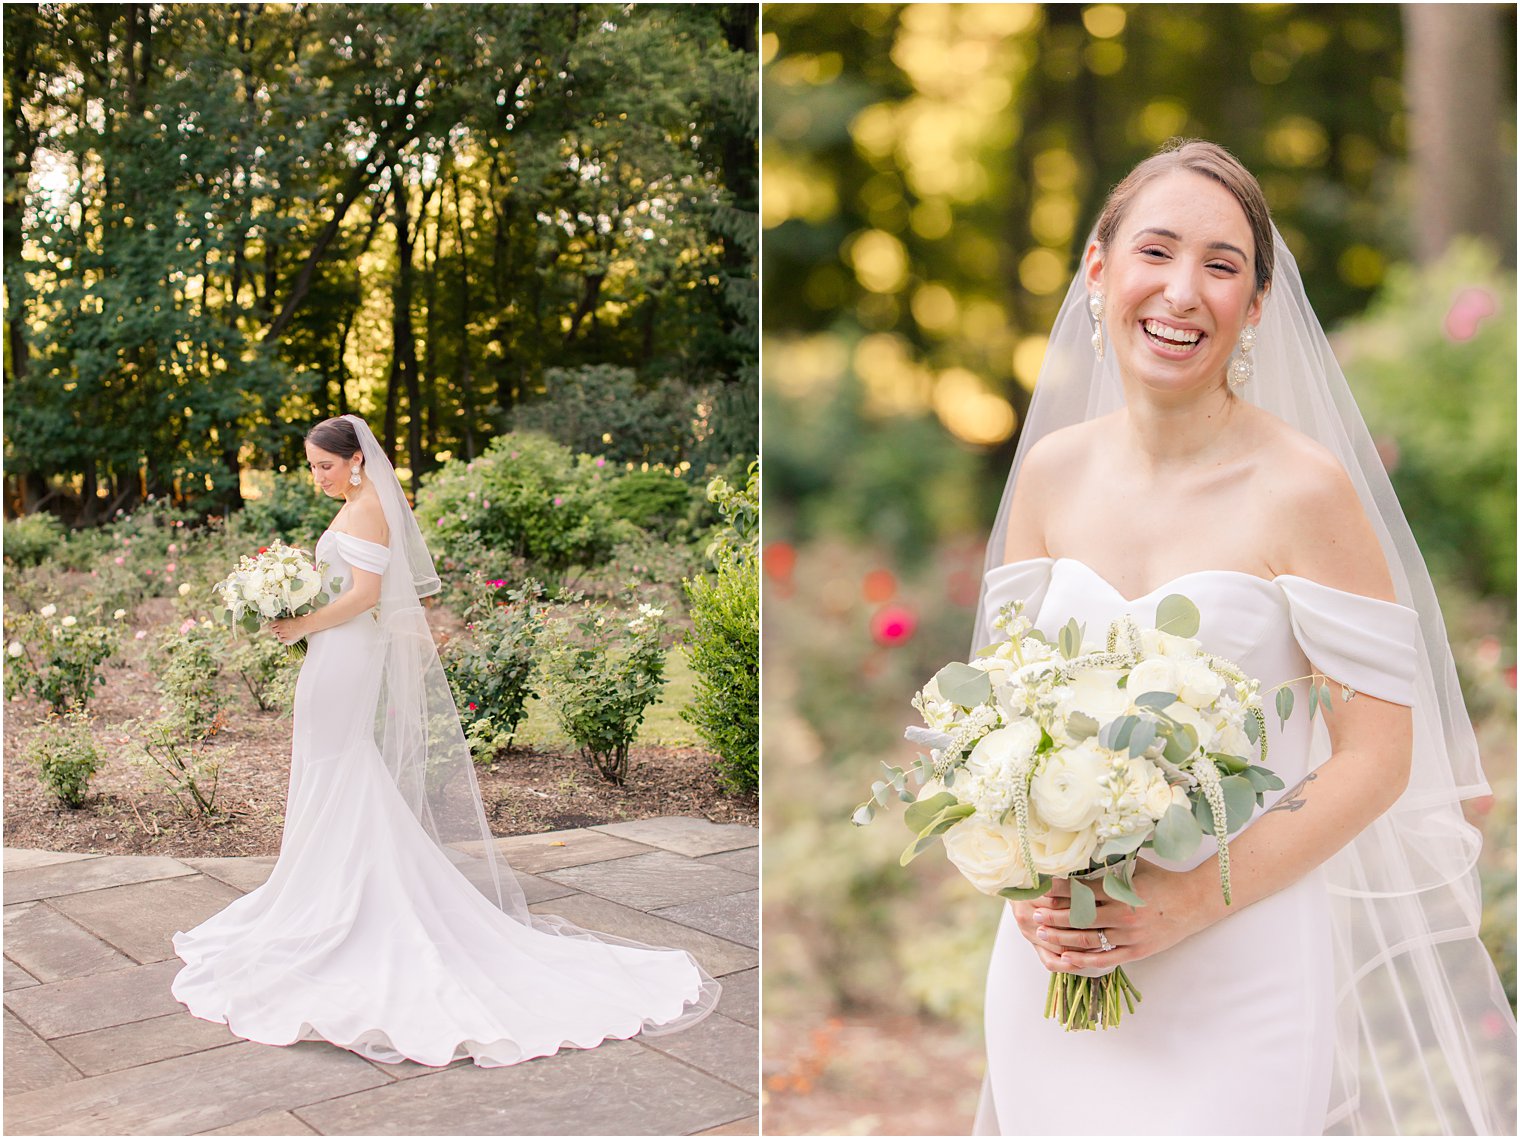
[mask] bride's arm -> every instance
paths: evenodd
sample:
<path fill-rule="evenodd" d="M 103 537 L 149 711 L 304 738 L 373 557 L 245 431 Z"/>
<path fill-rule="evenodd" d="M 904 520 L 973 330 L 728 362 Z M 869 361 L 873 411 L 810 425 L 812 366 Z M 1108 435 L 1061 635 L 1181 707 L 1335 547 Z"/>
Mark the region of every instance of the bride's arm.
<path fill-rule="evenodd" d="M 1097 952 L 1096 932 L 1069 930 L 1062 897 L 1041 908 L 1048 927 L 1045 942 L 1060 951 L 1060 958 L 1041 954 L 1049 967 L 1068 970 L 1129 961 L 1151 955 L 1296 882 L 1333 855 L 1394 803 L 1407 784 L 1411 765 L 1412 717 L 1407 707 L 1360 694 L 1347 703 L 1337 700 L 1326 720 L 1332 755 L 1230 843 L 1233 904 L 1225 906 L 1213 858 L 1184 873 L 1169 872 L 1143 862 L 1135 885 L 1148 904 L 1138 909 L 1103 900 L 1097 925 L 1110 929 L 1109 940 L 1120 948 L 1108 953 Z M 1314 483 L 1286 496 L 1292 536 L 1273 568 L 1348 591 L 1390 601 L 1394 596 L 1384 557 L 1351 485 L 1337 469 L 1330 479 L 1320 470 Z"/>

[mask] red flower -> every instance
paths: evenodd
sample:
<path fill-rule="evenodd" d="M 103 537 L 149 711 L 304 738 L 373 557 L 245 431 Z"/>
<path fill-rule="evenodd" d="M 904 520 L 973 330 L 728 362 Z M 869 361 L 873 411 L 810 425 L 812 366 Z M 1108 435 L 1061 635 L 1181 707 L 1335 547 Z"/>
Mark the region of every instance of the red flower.
<path fill-rule="evenodd" d="M 795 547 L 788 543 L 777 541 L 767 546 L 761 556 L 766 575 L 783 583 L 789 580 L 796 566 L 797 556 Z"/>
<path fill-rule="evenodd" d="M 268 551 L 268 546 L 261 546 L 258 551 L 261 554 Z"/>
<path fill-rule="evenodd" d="M 476 703 L 472 702 L 467 704 L 467 708 L 469 711 L 474 712 L 478 710 Z"/>
<path fill-rule="evenodd" d="M 911 638 L 916 630 L 917 618 L 911 610 L 900 606 L 888 606 L 876 612 L 871 619 L 871 634 L 878 644 L 889 647 L 903 644 Z"/>

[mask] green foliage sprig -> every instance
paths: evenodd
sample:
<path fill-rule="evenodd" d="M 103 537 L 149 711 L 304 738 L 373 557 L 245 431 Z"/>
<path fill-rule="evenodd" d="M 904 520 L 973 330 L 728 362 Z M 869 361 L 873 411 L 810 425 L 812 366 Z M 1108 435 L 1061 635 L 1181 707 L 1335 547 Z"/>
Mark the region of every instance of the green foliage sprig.
<path fill-rule="evenodd" d="M 101 667 L 120 645 L 117 629 L 96 619 L 81 618 L 73 614 L 59 614 L 57 604 L 50 603 L 35 612 L 5 612 L 6 654 L 4 688 L 7 700 L 28 692 L 45 702 L 54 714 L 86 706 L 95 686 L 106 682 Z"/>
<path fill-rule="evenodd" d="M 89 782 L 98 769 L 100 757 L 95 745 L 88 717 L 82 710 L 74 710 L 62 715 L 52 714 L 44 727 L 27 750 L 27 759 L 37 766 L 40 779 L 44 786 L 66 806 L 76 808 L 82 805 L 87 795 Z"/>
<path fill-rule="evenodd" d="M 443 664 L 474 759 L 484 763 L 509 744 L 527 713 L 527 701 L 534 699 L 535 655 L 538 640 L 545 627 L 548 612 L 541 584 L 531 579 L 518 588 L 508 589 L 502 579 L 487 580 L 477 570 L 474 574 L 474 600 L 466 613 L 467 635 L 450 643 L 443 656 Z"/>

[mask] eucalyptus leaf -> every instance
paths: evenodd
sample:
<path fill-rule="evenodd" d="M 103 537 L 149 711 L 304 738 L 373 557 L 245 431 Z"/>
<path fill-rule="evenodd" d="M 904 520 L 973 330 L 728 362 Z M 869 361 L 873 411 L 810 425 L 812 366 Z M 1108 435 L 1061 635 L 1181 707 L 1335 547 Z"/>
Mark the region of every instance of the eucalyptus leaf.
<path fill-rule="evenodd" d="M 1285 724 L 1292 714 L 1294 706 L 1295 698 L 1291 688 L 1285 687 L 1279 689 L 1275 698 L 1276 711 L 1280 721 L 1280 726 Z"/>
<path fill-rule="evenodd" d="M 1198 848 L 1204 832 L 1194 814 L 1180 805 L 1173 804 L 1157 824 L 1152 843 L 1153 848 L 1158 856 L 1169 861 L 1180 861 L 1189 858 Z"/>
<path fill-rule="evenodd" d="M 1265 790 L 1279 790 L 1285 788 L 1285 783 L 1276 773 L 1265 767 L 1256 766 L 1249 769 L 1260 774 L 1265 781 Z"/>
<path fill-rule="evenodd" d="M 1023 901 L 1033 900 L 1043 896 L 1048 892 L 1052 878 L 1045 876 L 1040 876 L 1035 886 L 1024 888 L 1018 888 L 1010 887 L 999 890 L 998 895 L 1012 900 Z"/>
<path fill-rule="evenodd" d="M 1167 736 L 1167 744 L 1164 750 L 1165 757 L 1175 764 L 1182 764 L 1196 752 L 1199 743 L 1196 731 L 1189 725 L 1179 723 L 1170 729 Z"/>
<path fill-rule="evenodd" d="M 874 808 L 872 804 L 868 802 L 858 807 L 852 816 L 851 821 L 853 825 L 862 826 L 869 824 L 874 819 Z"/>
<path fill-rule="evenodd" d="M 1256 803 L 1255 789 L 1248 778 L 1241 775 L 1231 775 L 1221 779 L 1221 787 L 1224 793 L 1227 810 L 1227 818 L 1226 827 L 1227 833 L 1234 833 L 1252 817 Z"/>
<path fill-rule="evenodd" d="M 1137 831 L 1129 834 L 1108 838 L 1095 852 L 1094 858 L 1100 860 L 1116 855 L 1126 855 L 1139 848 L 1145 839 L 1143 832 Z"/>
<path fill-rule="evenodd" d="M 873 800 L 883 806 L 887 805 L 888 799 L 889 785 L 882 781 L 876 781 L 872 783 L 872 796 Z"/>
<path fill-rule="evenodd" d="M 1134 890 L 1128 877 L 1128 873 L 1120 873 L 1116 871 L 1111 871 L 1104 877 L 1103 884 L 1104 891 L 1111 899 L 1136 907 L 1145 906 L 1144 901 Z"/>
<path fill-rule="evenodd" d="M 1177 702 L 1178 698 L 1174 693 L 1159 690 L 1144 693 L 1133 700 L 1134 704 L 1138 706 L 1160 710 L 1165 709 Z"/>
<path fill-rule="evenodd" d="M 1157 735 L 1157 728 L 1154 721 L 1146 720 L 1141 720 L 1135 727 L 1130 736 L 1128 746 L 1130 757 L 1137 758 L 1142 756 L 1155 740 Z"/>
<path fill-rule="evenodd" d="M 1248 766 L 1242 774 L 1250 781 L 1254 791 L 1259 792 L 1264 792 L 1271 789 L 1269 778 L 1270 772 L 1258 766 Z"/>
<path fill-rule="evenodd" d="M 1214 818 L 1212 809 L 1209 804 L 1207 799 L 1203 794 L 1199 794 L 1193 804 L 1192 814 L 1204 834 L 1212 835 L 1214 831 Z"/>
<path fill-rule="evenodd" d="M 1069 881 L 1070 891 L 1070 901 L 1069 920 L 1073 928 L 1090 928 L 1096 920 L 1096 900 L 1092 890 L 1085 882 L 1072 877 Z"/>
<path fill-rule="evenodd" d="M 986 702 L 991 697 L 991 682 L 987 673 L 964 663 L 952 662 L 939 671 L 934 679 L 943 698 L 964 708 L 973 708 Z"/>
<path fill-rule="evenodd" d="M 1058 637 L 1058 648 L 1062 656 L 1069 661 L 1080 654 L 1083 629 L 1073 617 L 1060 629 Z"/>
<path fill-rule="evenodd" d="M 1195 637 L 1200 627 L 1200 614 L 1195 604 L 1188 598 L 1180 594 L 1171 594 L 1164 598 L 1157 607 L 1157 630 L 1181 637 Z"/>
<path fill-rule="evenodd" d="M 947 807 L 959 802 L 954 795 L 948 792 L 940 792 L 926 799 L 919 799 L 904 812 L 904 821 L 909 828 L 915 832 L 919 832 L 929 825 L 938 814 Z"/>
<path fill-rule="evenodd" d="M 1333 711 L 1333 703 L 1329 684 L 1326 683 L 1319 686 L 1318 693 L 1319 699 L 1327 715 Z"/>
<path fill-rule="evenodd" d="M 938 839 L 937 835 L 917 837 L 904 851 L 900 857 L 900 865 L 905 867 L 930 847 Z"/>
<path fill-rule="evenodd" d="M 1083 712 L 1073 712 L 1068 716 L 1066 726 L 1068 734 L 1078 741 L 1084 740 L 1097 734 L 1099 730 L 1099 724 L 1097 720 Z"/>
<path fill-rule="evenodd" d="M 1261 730 L 1260 725 L 1254 715 L 1247 717 L 1245 723 L 1245 733 L 1250 743 L 1254 745 L 1259 743 Z"/>
<path fill-rule="evenodd" d="M 1126 748 L 1132 733 L 1139 722 L 1139 716 L 1127 715 L 1111 721 L 1100 730 L 1099 741 L 1101 746 L 1118 751 Z"/>

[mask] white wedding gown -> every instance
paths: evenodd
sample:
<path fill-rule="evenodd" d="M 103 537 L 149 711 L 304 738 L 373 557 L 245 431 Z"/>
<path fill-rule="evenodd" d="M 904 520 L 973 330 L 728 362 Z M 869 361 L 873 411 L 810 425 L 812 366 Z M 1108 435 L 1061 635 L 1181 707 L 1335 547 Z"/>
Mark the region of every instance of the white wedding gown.
<path fill-rule="evenodd" d="M 1043 1016 L 1049 975 L 1005 908 L 989 970 L 985 1011 L 987 1078 L 976 1122 L 976 1134 L 1156 1135 L 1321 1134 L 1338 1105 L 1331 1086 L 1335 1044 L 1334 953 L 1329 895 L 1322 872 L 1315 872 L 1276 894 L 1232 915 L 1166 951 L 1124 967 L 1145 999 L 1114 1029 L 1068 1032 Z M 1188 596 L 1201 611 L 1200 639 L 1205 650 L 1232 660 L 1266 689 L 1315 670 L 1364 694 L 1397 703 L 1410 703 L 1419 633 L 1414 610 L 1285 575 L 1270 580 L 1235 571 L 1205 570 L 1174 579 L 1131 601 L 1081 561 L 1041 557 L 997 567 L 987 575 L 987 611 L 1021 598 L 1035 626 L 1052 638 L 1069 617 L 1085 625 L 1088 639 L 1100 639 L 1111 621 L 1125 613 L 1154 626 L 1158 602 L 1173 592 Z M 1282 730 L 1268 703 L 1269 765 L 1291 790 L 1309 771 L 1311 754 L 1323 754 L 1323 725 L 1309 720 L 1307 684 L 1295 684 L 1297 710 Z M 1215 845 L 1210 840 L 1186 863 L 1155 862 L 1178 871 L 1215 858 Z M 1268 808 L 1285 792 L 1266 796 Z"/>
<path fill-rule="evenodd" d="M 703 996 L 704 977 L 688 954 L 544 932 L 515 920 L 477 891 L 421 826 L 389 775 L 374 739 L 382 649 L 377 620 L 369 613 L 312 635 L 296 688 L 290 788 L 280 854 L 269 880 L 196 928 L 174 936 L 174 948 L 185 965 L 173 981 L 173 994 L 198 1018 L 225 1023 L 239 1037 L 274 1045 L 319 1038 L 385 1063 L 410 1059 L 434 1067 L 468 1055 L 478 1066 L 504 1066 L 571 1047 L 586 1048 L 676 1020 Z M 348 588 L 354 566 L 382 574 L 389 560 L 389 548 L 329 529 L 318 542 L 317 553 Z"/>

